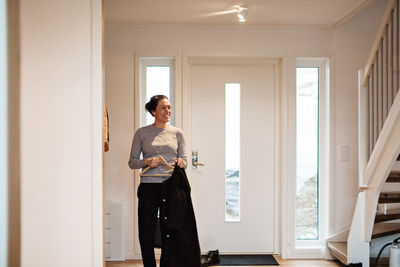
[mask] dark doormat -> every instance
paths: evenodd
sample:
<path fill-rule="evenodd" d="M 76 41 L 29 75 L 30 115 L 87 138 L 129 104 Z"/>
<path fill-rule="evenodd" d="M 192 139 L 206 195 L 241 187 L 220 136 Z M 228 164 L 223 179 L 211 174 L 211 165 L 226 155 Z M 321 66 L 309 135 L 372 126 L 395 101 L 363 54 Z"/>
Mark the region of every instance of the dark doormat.
<path fill-rule="evenodd" d="M 226 266 L 233 265 L 242 266 L 240 265 L 248 266 L 269 265 L 273 265 L 278 266 L 279 264 L 278 263 L 272 255 L 219 255 L 220 262 L 217 266 Z"/>

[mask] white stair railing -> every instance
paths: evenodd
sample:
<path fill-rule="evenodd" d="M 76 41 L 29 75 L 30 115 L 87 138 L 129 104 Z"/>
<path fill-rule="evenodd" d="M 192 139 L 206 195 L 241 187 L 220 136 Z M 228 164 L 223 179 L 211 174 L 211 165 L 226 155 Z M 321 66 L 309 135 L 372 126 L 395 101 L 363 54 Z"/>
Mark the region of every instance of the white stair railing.
<path fill-rule="evenodd" d="M 397 93 L 391 109 L 379 136 L 374 149 L 366 166 L 364 172 L 364 180 L 367 181 L 365 213 L 365 240 L 370 241 L 371 239 L 377 205 L 380 193 L 385 182 L 400 152 L 400 95 Z"/>
<path fill-rule="evenodd" d="M 367 106 L 366 122 L 367 132 L 365 133 L 367 137 L 366 149 L 369 157 L 371 155 L 388 114 L 399 89 L 400 83 L 399 71 L 400 65 L 399 59 L 400 55 L 399 43 L 399 20 L 400 22 L 399 4 L 400 0 L 390 0 L 387 7 L 370 54 L 361 79 L 361 98 L 364 93 L 366 103 L 362 104 Z M 364 131 L 364 128 L 359 130 Z"/>
<path fill-rule="evenodd" d="M 400 70 L 400 11 L 399 13 L 400 0 L 390 0 L 388 4 L 365 68 L 363 72 L 359 71 L 359 186 L 361 191 L 366 190 L 366 212 L 367 220 L 372 220 L 371 215 L 375 216 L 377 201 L 379 197 L 380 191 L 394 162 L 398 155 L 397 146 L 396 139 L 390 142 L 389 138 L 394 129 L 400 103 L 396 102 L 400 84 L 399 68 Z M 373 221 L 365 224 L 368 229 L 366 232 L 365 240 L 369 240 L 372 232 Z M 397 153 L 396 155 L 387 156 L 392 153 Z M 398 141 L 400 145 L 400 137 Z"/>
<path fill-rule="evenodd" d="M 369 242 L 371 241 L 377 205 L 381 190 L 400 152 L 400 98 L 399 94 L 400 80 L 399 72 L 400 66 L 400 14 L 399 10 L 400 0 L 390 0 L 387 7 L 366 65 L 365 69 L 359 73 L 359 191 L 357 202 L 347 242 L 348 263 L 355 263 L 362 262 L 364 266 L 369 266 Z"/>
<path fill-rule="evenodd" d="M 361 188 L 358 195 L 354 214 L 347 241 L 347 250 L 348 263 L 362 263 L 364 267 L 369 267 L 369 242 L 371 241 L 375 218 L 376 211 L 379 195 L 388 175 L 392 168 L 396 159 L 400 152 L 400 96 L 398 93 L 380 134 L 370 158 L 366 166 L 363 177 L 367 182 L 367 187 Z"/>

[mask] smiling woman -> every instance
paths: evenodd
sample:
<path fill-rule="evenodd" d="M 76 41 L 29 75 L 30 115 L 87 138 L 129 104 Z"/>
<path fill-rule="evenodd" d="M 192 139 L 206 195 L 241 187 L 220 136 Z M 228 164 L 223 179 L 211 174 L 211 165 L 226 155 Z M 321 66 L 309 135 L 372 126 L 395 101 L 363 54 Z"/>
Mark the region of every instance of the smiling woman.
<path fill-rule="evenodd" d="M 166 124 L 170 121 L 171 111 L 171 105 L 167 99 L 166 98 L 159 100 L 158 104 L 152 112 L 151 111 L 152 114 L 155 118 L 154 126 L 161 128 L 164 128 Z"/>
<path fill-rule="evenodd" d="M 168 124 L 170 120 L 171 112 L 171 105 L 165 95 L 156 95 L 151 97 L 150 101 L 145 106 L 146 110 L 154 117 L 154 123 L 144 127 L 139 128 L 136 132 L 133 139 L 129 163 L 130 168 L 135 169 L 142 168 L 146 170 L 146 176 L 142 175 L 137 194 L 139 200 L 138 211 L 139 233 L 139 239 L 143 262 L 145 267 L 156 267 L 155 255 L 154 254 L 156 221 L 159 211 L 166 200 L 162 195 L 165 190 L 164 182 L 168 180 L 171 173 L 170 167 L 166 166 L 175 164 L 181 168 L 186 168 L 187 164 L 187 160 L 185 139 L 182 130 Z M 163 243 L 165 243 L 165 238 L 170 236 L 165 231 L 164 227 L 161 227 L 161 231 Z M 174 173 L 180 168 L 175 167 Z M 163 223 L 167 220 L 166 216 L 163 220 Z M 172 256 L 168 255 L 170 260 L 172 260 Z M 161 256 L 161 261 L 166 258 Z M 161 164 L 166 161 L 168 164 Z M 180 243 L 175 245 L 179 247 Z"/>

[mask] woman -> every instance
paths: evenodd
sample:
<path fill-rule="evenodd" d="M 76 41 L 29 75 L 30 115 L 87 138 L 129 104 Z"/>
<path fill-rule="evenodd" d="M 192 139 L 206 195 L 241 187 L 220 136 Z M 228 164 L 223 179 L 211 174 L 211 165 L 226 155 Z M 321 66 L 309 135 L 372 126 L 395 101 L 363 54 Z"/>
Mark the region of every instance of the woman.
<path fill-rule="evenodd" d="M 131 151 L 129 163 L 130 168 L 135 169 L 150 167 L 146 174 L 167 174 L 171 173 L 171 169 L 161 164 L 156 156 L 162 156 L 170 165 L 175 163 L 182 168 L 186 168 L 187 164 L 187 157 L 185 149 L 185 139 L 182 130 L 168 124 L 171 114 L 171 106 L 166 96 L 162 95 L 156 95 L 146 104 L 145 108 L 155 119 L 153 124 L 143 127 L 137 130 L 134 136 Z M 156 176 L 142 176 L 138 191 L 139 205 L 138 210 L 139 232 L 139 239 L 141 248 L 144 267 L 156 267 L 154 251 L 154 235 L 157 217 L 157 212 L 161 202 L 161 183 L 169 178 L 166 176 L 162 177 Z M 143 153 L 143 159 L 140 159 L 140 153 Z"/>

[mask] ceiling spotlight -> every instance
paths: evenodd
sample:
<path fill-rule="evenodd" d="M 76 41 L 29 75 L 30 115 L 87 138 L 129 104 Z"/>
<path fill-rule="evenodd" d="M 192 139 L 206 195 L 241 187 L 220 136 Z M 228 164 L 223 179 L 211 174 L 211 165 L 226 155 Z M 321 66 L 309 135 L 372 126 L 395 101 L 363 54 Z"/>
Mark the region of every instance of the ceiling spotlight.
<path fill-rule="evenodd" d="M 247 7 L 243 6 L 235 6 L 236 12 L 237 12 L 237 16 L 239 20 L 239 22 L 245 22 L 247 18 Z"/>

